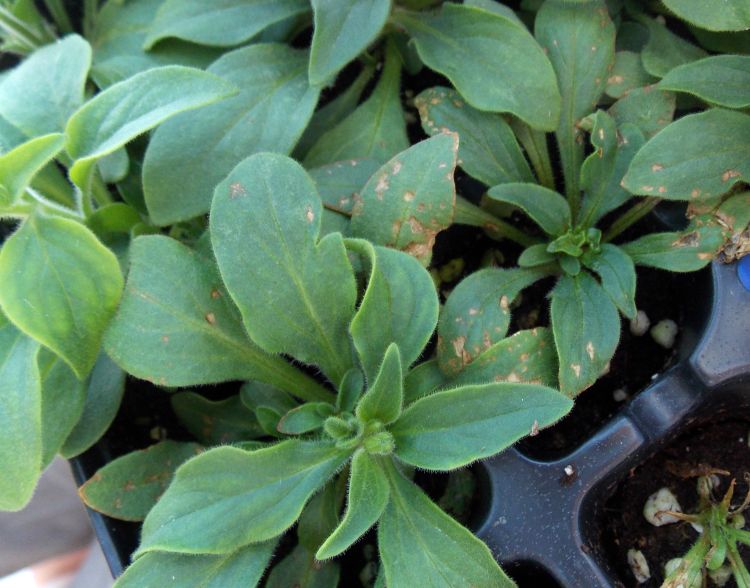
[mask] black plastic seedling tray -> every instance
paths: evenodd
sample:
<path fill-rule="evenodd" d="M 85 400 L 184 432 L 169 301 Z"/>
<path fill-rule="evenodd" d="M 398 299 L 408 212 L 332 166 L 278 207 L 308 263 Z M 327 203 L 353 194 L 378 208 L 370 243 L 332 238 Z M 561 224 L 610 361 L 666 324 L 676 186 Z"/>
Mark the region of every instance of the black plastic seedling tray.
<path fill-rule="evenodd" d="M 536 579 L 525 585 L 540 587 L 546 575 L 549 585 L 558 584 L 565 588 L 611 588 L 633 583 L 631 579 L 617 577 L 600 540 L 602 528 L 607 526 L 604 504 L 628 473 L 696 423 L 709 422 L 724 413 L 750 413 L 750 294 L 738 277 L 738 264 L 724 265 L 713 263 L 711 291 L 696 291 L 693 295 L 704 297 L 707 303 L 705 327 L 691 352 L 638 395 L 614 418 L 572 453 L 555 461 L 542 461 L 530 458 L 514 448 L 482 463 L 486 477 L 486 504 L 490 505 L 475 530 L 508 569 L 520 568 Z M 683 346 L 692 347 L 689 337 Z"/>

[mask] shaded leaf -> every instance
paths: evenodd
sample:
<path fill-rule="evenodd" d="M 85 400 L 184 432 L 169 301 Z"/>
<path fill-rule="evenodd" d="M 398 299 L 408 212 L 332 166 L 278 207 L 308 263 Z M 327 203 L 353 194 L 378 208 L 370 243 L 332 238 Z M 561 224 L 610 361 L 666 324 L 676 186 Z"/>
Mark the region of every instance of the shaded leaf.
<path fill-rule="evenodd" d="M 210 220 L 212 243 L 223 279 L 242 314 L 246 330 L 255 342 L 270 353 L 287 353 L 299 360 L 319 366 L 331 381 L 338 382 L 352 365 L 351 346 L 348 336 L 348 328 L 354 314 L 356 291 L 354 276 L 340 234 L 334 233 L 319 240 L 322 206 L 314 184 L 299 164 L 281 155 L 259 154 L 242 161 L 216 189 Z"/>
<path fill-rule="evenodd" d="M 265 584 L 266 588 L 286 588 L 290 587 L 301 588 L 336 588 L 339 584 L 340 566 L 338 562 L 320 562 L 315 559 L 314 552 L 301 545 L 296 545 L 291 552 L 273 567 Z"/>
<path fill-rule="evenodd" d="M 172 224 L 208 212 L 216 185 L 228 175 L 236 165 L 251 154 L 266 151 L 285 153 L 290 152 L 310 119 L 318 98 L 318 90 L 310 87 L 307 80 L 307 53 L 281 44 L 261 44 L 239 49 L 226 54 L 210 66 L 209 72 L 241 88 L 239 94 L 208 107 L 179 116 L 160 127 L 150 141 L 144 160 L 143 181 L 146 203 L 153 221 L 160 225 Z"/>
<path fill-rule="evenodd" d="M 250 452 L 230 447 L 221 447 L 209 450 L 179 468 L 170 487 L 145 520 L 139 554 L 162 550 L 180 553 L 225 553 L 252 542 L 256 543 L 275 537 L 290 527 L 299 516 L 306 502 L 348 459 L 349 454 L 327 444 L 292 440 Z"/>
<path fill-rule="evenodd" d="M 78 490 L 83 501 L 91 508 L 116 519 L 132 521 L 142 521 L 157 502 L 171 482 L 175 471 L 182 463 L 199 454 L 202 450 L 201 446 L 195 443 L 185 443 L 166 440 L 151 446 L 146 449 L 133 452 L 113 460 L 101 469 Z"/>
<path fill-rule="evenodd" d="M 679 17 L 705 29 L 713 31 L 740 31 L 750 28 L 750 3 L 746 0 L 728 0 L 718 4 L 708 4 L 699 0 L 664 0 L 664 4 Z"/>
<path fill-rule="evenodd" d="M 433 392 L 438 389 L 441 385 L 447 381 L 447 377 L 440 368 L 436 358 L 420 363 L 407 373 L 404 382 L 404 405 L 407 406 L 416 400 Z"/>
<path fill-rule="evenodd" d="M 668 72 L 676 67 L 702 58 L 707 56 L 706 52 L 670 31 L 665 25 L 653 19 L 643 18 L 642 22 L 649 29 L 649 40 L 642 52 L 642 59 L 644 67 L 649 74 L 659 78 L 664 77 Z"/>
<path fill-rule="evenodd" d="M 277 426 L 277 430 L 282 433 L 288 435 L 297 435 L 307 433 L 322 428 L 325 419 L 334 414 L 335 410 L 334 406 L 328 403 L 321 402 L 313 403 L 308 402 L 287 412 L 281 419 Z"/>
<path fill-rule="evenodd" d="M 607 80 L 605 91 L 608 96 L 617 99 L 622 97 L 632 90 L 641 87 L 651 84 L 657 79 L 649 75 L 643 67 L 640 53 L 632 51 L 624 51 L 618 50 L 615 55 L 614 65 Z"/>
<path fill-rule="evenodd" d="M 264 436 L 262 432 L 252 411 L 245 406 L 238 395 L 219 401 L 211 401 L 194 392 L 181 392 L 171 396 L 170 400 L 172 408 L 180 422 L 198 441 L 205 445 L 215 445 L 228 444 Z"/>
<path fill-rule="evenodd" d="M 674 93 L 661 91 L 661 84 L 655 87 L 651 86 L 634 89 L 621 98 L 610 107 L 609 113 L 614 119 L 619 127 L 627 123 L 635 124 L 648 140 L 673 121 L 676 101 Z"/>
<path fill-rule="evenodd" d="M 573 277 L 565 275 L 561 277 L 551 295 L 551 319 L 559 361 L 559 382 L 561 391 L 572 397 L 588 387 L 602 374 L 612 357 L 619 341 L 620 331 L 620 319 L 615 305 L 599 283 L 591 275 L 584 271 Z"/>
<path fill-rule="evenodd" d="M 19 198 L 32 181 L 35 175 L 57 155 L 63 148 L 65 141 L 63 134 L 49 134 L 28 141 L 7 152 L 0 155 L 0 206 L 9 206 Z"/>
<path fill-rule="evenodd" d="M 404 11 L 393 14 L 394 20 L 410 34 L 421 58 L 428 67 L 446 76 L 471 106 L 483 111 L 509 112 L 535 128 L 542 130 L 554 130 L 557 126 L 560 109 L 559 94 L 550 62 L 528 31 L 514 19 L 471 6 L 446 3 L 436 12 L 409 13 Z M 475 83 L 482 79 L 491 79 L 495 82 L 490 84 Z"/>
<path fill-rule="evenodd" d="M 555 237 L 566 233 L 571 227 L 571 212 L 567 201 L 558 193 L 537 184 L 525 183 L 509 183 L 493 187 L 486 194 L 493 200 L 508 203 L 520 208 L 549 235 Z"/>
<path fill-rule="evenodd" d="M 637 309 L 635 303 L 636 279 L 635 269 L 631 258 L 620 248 L 608 243 L 601 245 L 601 251 L 595 254 L 588 260 L 584 256 L 583 263 L 599 275 L 602 287 L 625 317 L 632 319 L 636 316 Z"/>
<path fill-rule="evenodd" d="M 396 456 L 405 462 L 416 467 L 443 471 L 458 468 L 499 452 L 530 433 L 532 429 L 550 425 L 566 414 L 572 406 L 571 400 L 551 388 L 533 384 L 500 382 L 480 385 L 469 385 L 434 393 L 418 400 L 409 406 L 390 430 L 396 442 Z"/>
<path fill-rule="evenodd" d="M 742 113 L 718 109 L 712 109 L 702 113 L 688 115 L 674 122 L 653 138 L 636 154 L 623 181 L 624 187 L 634 194 L 650 195 L 672 200 L 706 199 L 726 193 L 737 183 L 744 181 L 750 176 L 750 116 Z"/>

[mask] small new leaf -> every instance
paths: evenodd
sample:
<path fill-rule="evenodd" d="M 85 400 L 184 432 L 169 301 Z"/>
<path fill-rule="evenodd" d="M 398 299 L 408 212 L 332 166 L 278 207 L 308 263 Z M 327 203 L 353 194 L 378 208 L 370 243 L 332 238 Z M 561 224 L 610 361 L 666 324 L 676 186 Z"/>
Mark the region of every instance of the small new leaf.
<path fill-rule="evenodd" d="M 367 391 L 356 406 L 356 415 L 364 422 L 378 421 L 386 425 L 395 421 L 401 413 L 403 402 L 403 380 L 401 360 L 398 346 L 394 342 L 387 349 L 381 366 L 377 376 L 370 384 Z"/>

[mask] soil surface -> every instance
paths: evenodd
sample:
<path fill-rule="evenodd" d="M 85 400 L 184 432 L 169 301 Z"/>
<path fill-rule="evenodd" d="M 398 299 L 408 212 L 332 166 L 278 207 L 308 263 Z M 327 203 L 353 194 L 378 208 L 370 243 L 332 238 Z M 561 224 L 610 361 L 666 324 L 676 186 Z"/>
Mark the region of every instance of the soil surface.
<path fill-rule="evenodd" d="M 732 505 L 739 506 L 750 489 L 744 477 L 750 470 L 750 416 L 740 420 L 729 420 L 697 426 L 630 473 L 604 507 L 601 542 L 624 587 L 658 588 L 664 580 L 663 566 L 668 560 L 683 556 L 699 536 L 689 523 L 683 522 L 656 527 L 648 523 L 641 512 L 648 497 L 663 487 L 668 487 L 677 498 L 684 512 L 694 512 L 698 504 L 695 477 L 685 477 L 688 470 L 705 466 L 730 471 L 730 476 L 720 476 L 721 486 L 713 493 L 718 500 L 723 496 L 731 480 L 737 479 Z M 631 547 L 642 551 L 650 567 L 651 579 L 646 583 L 638 585 L 627 563 L 627 552 Z M 746 565 L 750 566 L 750 549 L 741 547 L 740 551 Z M 732 579 L 724 588 L 737 586 Z"/>

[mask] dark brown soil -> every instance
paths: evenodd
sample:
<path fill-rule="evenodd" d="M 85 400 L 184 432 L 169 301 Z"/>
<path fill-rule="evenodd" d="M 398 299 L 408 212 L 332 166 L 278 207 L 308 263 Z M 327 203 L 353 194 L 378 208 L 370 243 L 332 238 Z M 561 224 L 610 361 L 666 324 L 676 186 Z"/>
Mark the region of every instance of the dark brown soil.
<path fill-rule="evenodd" d="M 638 586 L 627 564 L 627 551 L 632 548 L 640 549 L 648 561 L 652 578 L 641 588 L 658 588 L 664 579 L 663 566 L 669 560 L 684 555 L 699 536 L 688 523 L 678 523 L 656 527 L 647 522 L 641 513 L 648 496 L 666 486 L 675 494 L 684 512 L 693 512 L 697 505 L 696 478 L 685 478 L 684 468 L 695 468 L 700 465 L 729 471 L 731 476 L 721 476 L 722 485 L 714 494 L 719 498 L 723 496 L 732 478 L 737 480 L 733 503 L 738 506 L 750 490 L 744 478 L 745 473 L 750 472 L 750 448 L 747 443 L 750 432 L 750 416 L 740 420 L 729 420 L 697 426 L 630 473 L 605 506 L 603 516 L 602 543 L 625 588 Z M 750 566 L 750 549 L 742 548 L 741 553 L 746 564 Z M 725 588 L 736 586 L 733 579 Z"/>

